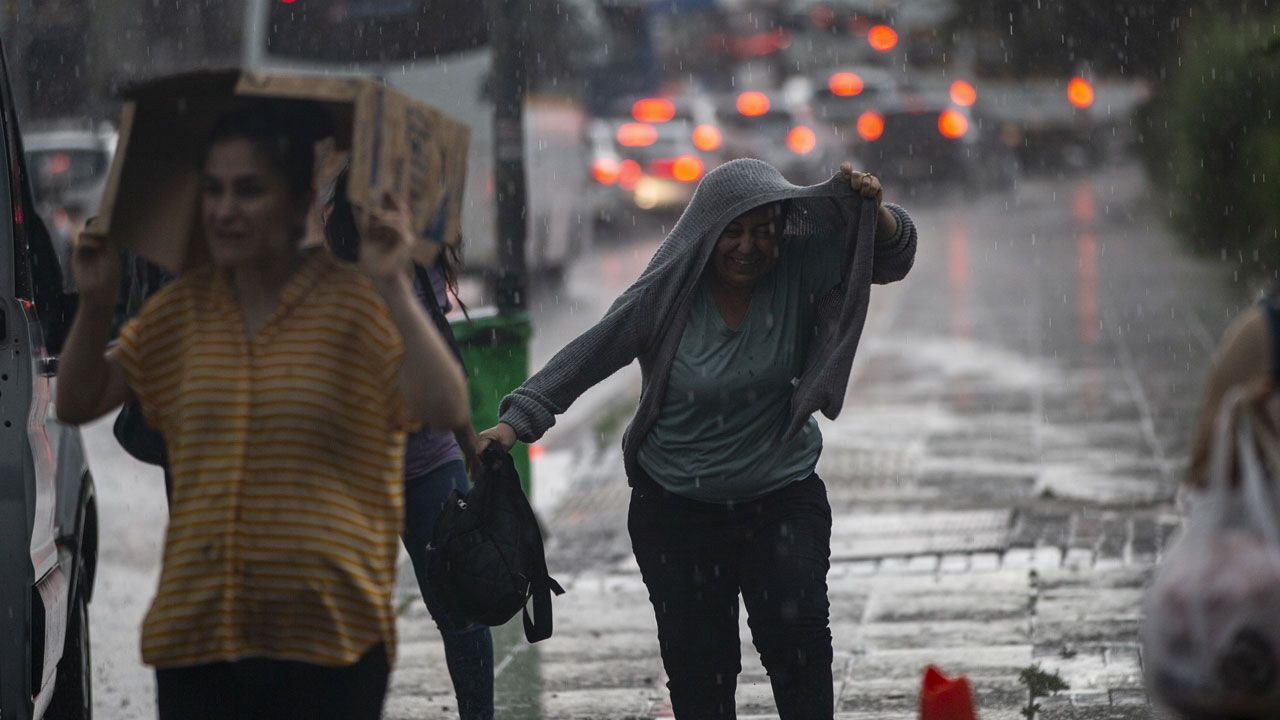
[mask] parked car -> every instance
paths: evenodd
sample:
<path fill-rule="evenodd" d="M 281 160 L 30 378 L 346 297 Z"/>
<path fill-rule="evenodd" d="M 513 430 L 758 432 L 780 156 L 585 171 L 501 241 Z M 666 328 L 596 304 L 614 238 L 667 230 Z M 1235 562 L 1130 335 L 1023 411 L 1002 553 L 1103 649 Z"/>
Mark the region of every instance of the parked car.
<path fill-rule="evenodd" d="M 788 93 L 750 90 L 722 96 L 716 104 L 716 119 L 723 133 L 724 155 L 729 159 L 748 157 L 766 161 L 778 169 L 791 182 L 802 184 L 816 183 L 830 178 L 849 153 L 841 150 L 837 139 L 827 125 L 816 123 L 811 107 Z"/>
<path fill-rule="evenodd" d="M 59 123 L 26 132 L 23 136 L 23 143 L 38 213 L 48 224 L 65 274 L 69 275 L 69 254 L 71 242 L 88 218 L 96 214 L 118 139 L 115 129 L 108 124 Z"/>
<path fill-rule="evenodd" d="M 617 221 L 630 213 L 677 213 L 687 205 L 698 182 L 709 168 L 693 141 L 693 127 L 685 120 L 675 120 L 659 123 L 641 123 L 628 118 L 593 120 L 588 131 L 590 151 L 590 173 L 594 182 L 593 203 L 597 219 L 607 224 Z"/>
<path fill-rule="evenodd" d="M 53 416 L 53 385 L 56 381 L 58 346 L 70 320 L 72 303 L 62 289 L 61 272 L 52 241 L 36 209 L 3 54 L 0 47 L 0 229 L 0 332 L 7 342 L 0 359 L 0 555 L 0 718 L 7 720 L 91 718 L 92 704 L 88 605 L 92 596 L 98 544 L 95 492 L 78 429 L 58 423 Z"/>
<path fill-rule="evenodd" d="M 955 103 L 947 94 L 902 91 L 866 110 L 859 116 L 856 126 L 859 140 L 857 153 L 865 165 L 887 182 L 909 187 L 949 182 L 970 190 L 1011 187 L 1020 175 L 1019 158 L 1002 136 L 1000 124 L 982 113 L 981 106 L 975 103 L 964 105 Z"/>

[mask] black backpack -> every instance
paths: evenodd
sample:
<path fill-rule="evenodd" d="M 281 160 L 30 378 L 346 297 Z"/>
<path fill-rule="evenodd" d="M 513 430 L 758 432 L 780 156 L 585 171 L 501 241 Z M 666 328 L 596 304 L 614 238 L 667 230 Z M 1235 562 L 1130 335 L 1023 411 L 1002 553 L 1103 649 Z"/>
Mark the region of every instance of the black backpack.
<path fill-rule="evenodd" d="M 429 579 L 454 619 L 464 619 L 492 626 L 502 625 L 523 609 L 525 636 L 531 644 L 552 636 L 551 593 L 562 594 L 564 589 L 548 574 L 540 528 L 520 484 L 512 458 L 494 442 L 482 454 L 474 488 L 465 495 L 454 489 L 438 519 L 427 553 Z M 533 602 L 532 619 L 527 605 L 531 597 Z"/>

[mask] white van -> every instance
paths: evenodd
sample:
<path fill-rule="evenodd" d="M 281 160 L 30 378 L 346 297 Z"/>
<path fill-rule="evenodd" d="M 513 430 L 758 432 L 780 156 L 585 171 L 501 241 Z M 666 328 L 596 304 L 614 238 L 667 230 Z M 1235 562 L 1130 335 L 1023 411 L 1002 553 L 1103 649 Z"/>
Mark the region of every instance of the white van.
<path fill-rule="evenodd" d="M 49 233 L 36 212 L 3 53 L 0 48 L 0 347 L 0 718 L 7 720 L 90 718 L 92 713 L 88 602 L 92 596 L 98 544 L 95 494 L 78 429 L 57 423 L 53 416 L 53 384 L 56 380 L 57 349 L 71 319 L 74 302 L 62 291 L 61 270 Z"/>

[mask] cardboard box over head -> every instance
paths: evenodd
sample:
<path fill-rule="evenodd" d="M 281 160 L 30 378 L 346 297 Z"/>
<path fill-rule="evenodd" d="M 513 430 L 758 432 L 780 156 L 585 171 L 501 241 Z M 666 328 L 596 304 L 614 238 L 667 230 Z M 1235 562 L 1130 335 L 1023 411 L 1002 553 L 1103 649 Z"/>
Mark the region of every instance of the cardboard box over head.
<path fill-rule="evenodd" d="M 349 154 L 350 168 L 347 196 L 358 208 L 380 207 L 385 193 L 391 193 L 411 210 L 418 241 L 413 254 L 420 260 L 435 256 L 434 242 L 457 246 L 461 238 L 461 209 L 470 129 L 426 104 L 365 78 L 263 74 L 239 70 L 218 70 L 169 76 L 140 84 L 125 93 L 118 150 L 109 174 L 98 216 L 88 230 L 108 236 L 143 258 L 176 272 L 208 261 L 208 252 L 199 218 L 202 156 L 210 134 L 221 116 L 263 97 L 299 104 L 313 116 L 331 115 L 333 121 L 299 129 L 304 135 L 326 124 L 332 131 L 332 141 L 319 144 L 328 151 L 317 153 L 318 165 L 333 166 L 333 152 Z M 317 177 L 315 187 L 322 188 L 326 178 Z"/>

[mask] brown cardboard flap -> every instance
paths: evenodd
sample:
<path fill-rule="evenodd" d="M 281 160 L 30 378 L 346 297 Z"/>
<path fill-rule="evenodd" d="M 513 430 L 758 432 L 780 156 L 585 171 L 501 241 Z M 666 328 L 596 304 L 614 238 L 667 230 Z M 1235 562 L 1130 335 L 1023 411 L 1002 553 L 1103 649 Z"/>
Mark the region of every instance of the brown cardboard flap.
<path fill-rule="evenodd" d="M 104 192 L 100 213 L 90 230 L 107 235 L 144 258 L 175 272 L 207 261 L 208 253 L 199 224 L 199 165 L 205 141 L 218 119 L 250 98 L 264 97 L 321 102 L 332 112 L 336 126 L 334 145 L 339 150 L 350 150 L 351 177 L 347 196 L 357 207 L 379 207 L 384 193 L 394 194 L 410 208 L 419 241 L 414 253 L 420 260 L 433 255 L 428 243 L 458 244 L 461 240 L 461 201 L 465 182 L 468 127 L 429 106 L 366 78 L 262 74 L 223 70 L 194 72 L 157 79 L 129 90 L 121 120 L 119 145 Z"/>

